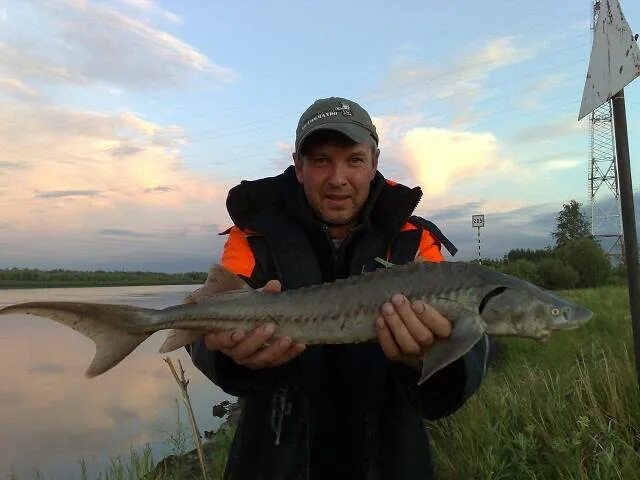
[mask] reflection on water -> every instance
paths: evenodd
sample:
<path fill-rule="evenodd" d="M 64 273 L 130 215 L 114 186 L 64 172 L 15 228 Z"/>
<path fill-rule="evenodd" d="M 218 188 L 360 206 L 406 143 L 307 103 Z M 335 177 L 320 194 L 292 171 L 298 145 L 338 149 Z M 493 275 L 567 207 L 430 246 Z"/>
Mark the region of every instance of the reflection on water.
<path fill-rule="evenodd" d="M 85 379 L 84 373 L 94 353 L 93 342 L 77 332 L 50 320 L 24 315 L 2 317 L 0 335 L 0 479 L 14 472 L 19 479 L 34 478 L 38 469 L 46 478 L 59 479 L 80 478 L 79 459 L 83 457 L 88 460 L 93 478 L 109 456 L 127 455 L 131 446 L 141 447 L 148 443 L 152 446 L 156 460 L 167 451 L 167 435 L 176 431 L 178 388 L 158 350 L 164 338 L 164 332 L 157 332 L 114 369 L 94 379 Z M 19 302 L 49 300 L 129 304 L 149 308 L 160 308 L 179 303 L 195 286 L 152 286 L 148 287 L 122 287 L 0 290 L 0 306 Z M 211 406 L 229 397 L 205 378 L 192 364 L 183 348 L 170 355 L 175 360 L 180 358 L 190 380 L 190 394 L 201 431 L 214 428 L 221 422 L 211 415 Z M 180 401 L 180 418 L 187 429 L 186 415 Z"/>

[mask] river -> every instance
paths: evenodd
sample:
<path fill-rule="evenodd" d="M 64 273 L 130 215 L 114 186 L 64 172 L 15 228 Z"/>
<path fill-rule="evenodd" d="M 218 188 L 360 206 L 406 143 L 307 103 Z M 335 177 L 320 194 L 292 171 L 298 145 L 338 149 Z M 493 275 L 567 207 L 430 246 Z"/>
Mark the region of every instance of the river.
<path fill-rule="evenodd" d="M 86 379 L 84 373 L 94 354 L 94 343 L 80 334 L 51 320 L 24 315 L 2 317 L 0 333 L 0 479 L 15 477 L 20 480 L 33 478 L 40 473 L 41 478 L 66 480 L 80 478 L 79 459 L 84 458 L 88 465 L 91 479 L 101 472 L 110 457 L 128 456 L 131 448 L 140 449 L 149 443 L 157 460 L 172 449 L 168 437 L 177 431 L 178 418 L 190 434 L 186 412 L 180 399 L 178 387 L 161 355 L 157 351 L 165 335 L 164 331 L 154 334 L 120 364 L 100 377 Z M 197 286 L 180 286 L 116 287 L 0 290 L 0 306 L 19 302 L 47 300 L 129 304 L 149 308 L 162 308 L 179 302 Z M 174 362 L 180 358 L 190 380 L 189 389 L 200 431 L 217 428 L 221 421 L 211 415 L 211 407 L 216 403 L 231 398 L 214 385 L 194 367 L 184 348 L 170 355 Z"/>

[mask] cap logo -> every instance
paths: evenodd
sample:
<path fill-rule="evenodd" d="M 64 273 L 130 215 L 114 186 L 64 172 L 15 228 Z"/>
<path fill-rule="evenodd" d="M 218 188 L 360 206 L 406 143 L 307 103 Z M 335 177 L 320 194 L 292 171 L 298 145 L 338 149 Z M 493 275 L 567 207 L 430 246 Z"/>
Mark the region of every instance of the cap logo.
<path fill-rule="evenodd" d="M 338 115 L 338 112 L 341 112 L 343 116 L 347 116 L 351 117 L 353 114 L 350 105 L 341 101 L 338 106 L 331 110 L 319 113 L 305 122 L 301 128 L 302 132 L 304 130 L 317 120 L 329 117 L 333 117 Z"/>
<path fill-rule="evenodd" d="M 351 107 L 350 105 L 343 102 L 342 102 L 334 109 L 337 111 L 341 111 L 344 116 L 352 116 Z"/>

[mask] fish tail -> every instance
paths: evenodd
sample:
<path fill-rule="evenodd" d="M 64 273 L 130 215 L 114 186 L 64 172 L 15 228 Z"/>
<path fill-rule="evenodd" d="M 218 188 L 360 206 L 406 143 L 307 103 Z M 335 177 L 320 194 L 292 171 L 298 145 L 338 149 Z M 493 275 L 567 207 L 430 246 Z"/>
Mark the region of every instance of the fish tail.
<path fill-rule="evenodd" d="M 67 326 L 77 331 L 94 341 L 96 348 L 96 352 L 92 361 L 86 372 L 86 376 L 91 378 L 104 373 L 116 365 L 154 332 L 132 332 L 126 328 L 137 324 L 152 317 L 157 311 L 132 306 L 67 302 L 32 302 L 14 305 L 0 309 L 0 315 L 13 314 L 27 314 L 51 319 Z"/>

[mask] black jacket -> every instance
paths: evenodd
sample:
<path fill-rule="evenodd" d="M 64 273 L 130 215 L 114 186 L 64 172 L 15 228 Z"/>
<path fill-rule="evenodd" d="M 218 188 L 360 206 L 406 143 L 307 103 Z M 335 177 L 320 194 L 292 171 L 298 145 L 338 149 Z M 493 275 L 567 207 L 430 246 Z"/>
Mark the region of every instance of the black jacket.
<path fill-rule="evenodd" d="M 242 398 L 243 410 L 229 456 L 225 478 L 234 480 L 371 479 L 425 480 L 433 478 L 429 446 L 422 419 L 435 419 L 454 413 L 478 387 L 484 374 L 486 352 L 485 341 L 480 341 L 468 354 L 436 374 L 421 386 L 417 386 L 418 373 L 406 366 L 389 362 L 378 344 L 366 344 L 310 347 L 298 358 L 279 367 L 255 371 L 238 365 L 222 353 L 208 351 L 201 341 L 192 345 L 192 358 L 198 368 L 225 391 Z M 297 288 L 358 274 L 380 267 L 373 258 L 386 256 L 391 248 L 390 261 L 396 265 L 414 260 L 423 227 L 428 227 L 431 233 L 450 249 L 455 249 L 434 225 L 411 215 L 421 196 L 421 190 L 400 185 L 390 186 L 380 174 L 376 174 L 360 224 L 336 250 L 323 227 L 314 219 L 291 167 L 279 176 L 242 183 L 230 191 L 226 206 L 236 226 L 255 233 L 248 238 L 257 266 L 247 280 L 253 288 L 261 287 L 269 279 L 278 278 L 285 289 Z M 408 220 L 420 227 L 416 230 L 399 232 Z"/>

